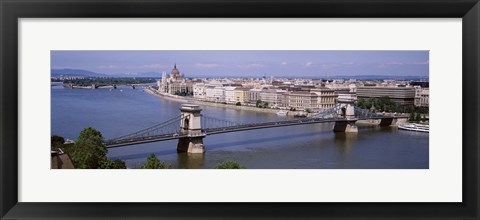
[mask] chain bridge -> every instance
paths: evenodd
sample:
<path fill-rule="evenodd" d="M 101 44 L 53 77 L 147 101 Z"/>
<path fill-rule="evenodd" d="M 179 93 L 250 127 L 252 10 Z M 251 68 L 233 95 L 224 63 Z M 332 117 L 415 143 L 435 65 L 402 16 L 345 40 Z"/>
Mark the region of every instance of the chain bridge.
<path fill-rule="evenodd" d="M 202 114 L 200 106 L 188 104 L 183 104 L 180 109 L 180 115 L 148 128 L 125 135 L 106 141 L 106 147 L 109 148 L 133 145 L 167 140 L 178 139 L 177 152 L 201 153 L 205 153 L 205 147 L 203 143 L 203 139 L 206 135 L 210 135 L 258 129 L 264 129 L 278 127 L 303 125 L 307 124 L 335 122 L 334 132 L 358 132 L 355 122 L 359 120 L 380 120 L 380 126 L 389 126 L 401 118 L 408 118 L 404 116 L 396 116 L 380 115 L 354 106 L 352 102 L 339 102 L 336 106 L 330 109 L 302 118 L 287 119 L 283 118 L 274 120 L 260 122 L 246 123 L 231 121 Z"/>

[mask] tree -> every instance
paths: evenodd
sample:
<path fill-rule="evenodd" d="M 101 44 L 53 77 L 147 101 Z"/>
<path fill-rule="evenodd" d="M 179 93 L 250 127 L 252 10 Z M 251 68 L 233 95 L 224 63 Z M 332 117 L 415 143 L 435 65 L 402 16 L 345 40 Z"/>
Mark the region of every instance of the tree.
<path fill-rule="evenodd" d="M 126 165 L 124 161 L 120 160 L 111 160 L 107 158 L 104 159 L 106 160 L 104 160 L 100 163 L 100 167 L 98 168 L 105 169 L 126 169 Z"/>
<path fill-rule="evenodd" d="M 419 112 L 417 115 L 416 113 L 415 121 L 419 122 L 420 120 L 421 122 L 421 115 Z"/>
<path fill-rule="evenodd" d="M 236 102 L 236 106 L 241 106 L 241 103 L 240 102 Z"/>
<path fill-rule="evenodd" d="M 367 108 L 366 105 L 366 100 L 363 98 L 359 98 L 357 102 L 357 106 L 360 108 L 364 109 Z"/>
<path fill-rule="evenodd" d="M 263 102 L 263 108 L 267 108 L 269 105 L 269 103 L 267 102 Z"/>
<path fill-rule="evenodd" d="M 375 99 L 373 98 L 369 98 L 367 99 L 365 105 L 366 103 L 366 108 L 370 108 L 371 109 L 372 107 L 375 108 L 374 106 L 375 102 Z"/>
<path fill-rule="evenodd" d="M 107 149 L 105 147 L 102 134 L 94 128 L 89 127 L 82 130 L 76 142 L 74 147 L 72 149 L 71 158 L 74 163 L 76 168 L 89 169 L 93 169 L 100 168 L 102 163 L 106 158 Z"/>
<path fill-rule="evenodd" d="M 262 103 L 262 101 L 261 100 L 257 100 L 256 103 L 256 107 L 260 107 Z"/>
<path fill-rule="evenodd" d="M 63 147 L 64 143 L 65 143 L 65 139 L 63 137 L 55 135 L 54 135 L 52 136 L 51 137 L 51 150 L 57 150 L 59 148 Z"/>
<path fill-rule="evenodd" d="M 221 163 L 216 164 L 214 168 L 217 169 L 245 169 L 245 167 L 240 164 L 236 161 L 230 160 L 226 160 L 228 161 L 219 162 Z"/>
<path fill-rule="evenodd" d="M 69 155 L 76 168 L 87 169 L 125 169 L 126 165 L 124 161 L 120 160 L 111 160 L 106 157 L 107 150 L 104 144 L 102 134 L 94 128 L 85 128 L 80 134 L 75 144 L 64 144 L 63 145 L 64 141 L 63 137 L 57 136 L 52 136 L 52 148 L 54 145 L 57 149 L 61 147 L 63 151 Z"/>
<path fill-rule="evenodd" d="M 142 164 L 141 169 L 170 169 L 171 167 L 170 165 L 162 162 L 154 155 L 156 154 L 152 154 L 147 158 L 147 162 L 143 165 Z"/>
<path fill-rule="evenodd" d="M 415 119 L 415 113 L 410 113 L 409 117 L 409 121 L 412 121 L 412 123 Z"/>

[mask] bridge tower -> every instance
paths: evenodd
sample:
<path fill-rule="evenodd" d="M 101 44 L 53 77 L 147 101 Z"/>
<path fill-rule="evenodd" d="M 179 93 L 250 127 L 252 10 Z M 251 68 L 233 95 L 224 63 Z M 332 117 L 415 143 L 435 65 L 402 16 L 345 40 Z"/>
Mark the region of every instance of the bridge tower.
<path fill-rule="evenodd" d="M 181 113 L 180 130 L 180 136 L 186 136 L 179 139 L 177 146 L 177 152 L 200 153 L 205 153 L 205 148 L 203 142 L 203 138 L 206 136 L 201 127 L 201 115 L 200 113 L 202 109 L 197 105 L 187 104 L 183 104 L 180 109 Z"/>
<path fill-rule="evenodd" d="M 341 116 L 341 117 L 345 119 L 345 121 L 338 121 L 335 123 L 334 130 L 336 132 L 358 133 L 358 129 L 355 123 L 358 120 L 355 116 L 355 108 L 354 104 L 355 100 L 355 96 L 352 94 L 339 94 L 337 101 L 338 103 L 338 110 L 337 114 Z"/>

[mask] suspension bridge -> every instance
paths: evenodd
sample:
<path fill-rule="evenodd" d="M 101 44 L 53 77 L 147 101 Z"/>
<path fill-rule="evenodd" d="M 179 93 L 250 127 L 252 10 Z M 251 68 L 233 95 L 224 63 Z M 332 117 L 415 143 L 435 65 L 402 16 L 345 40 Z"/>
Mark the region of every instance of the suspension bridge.
<path fill-rule="evenodd" d="M 203 142 L 203 138 L 208 135 L 212 135 L 233 132 L 289 126 L 294 126 L 319 123 L 335 123 L 333 130 L 336 132 L 358 132 L 355 122 L 359 120 L 380 120 L 380 126 L 389 126 L 398 119 L 408 117 L 402 116 L 398 116 L 380 115 L 354 106 L 352 101 L 351 102 L 339 103 L 334 107 L 313 115 L 303 118 L 288 119 L 284 118 L 260 122 L 236 122 L 201 114 L 201 108 L 197 105 L 184 104 L 180 109 L 180 115 L 148 128 L 125 135 L 109 140 L 105 143 L 107 148 L 119 147 L 146 143 L 178 139 L 177 152 L 204 153 L 205 149 Z"/>

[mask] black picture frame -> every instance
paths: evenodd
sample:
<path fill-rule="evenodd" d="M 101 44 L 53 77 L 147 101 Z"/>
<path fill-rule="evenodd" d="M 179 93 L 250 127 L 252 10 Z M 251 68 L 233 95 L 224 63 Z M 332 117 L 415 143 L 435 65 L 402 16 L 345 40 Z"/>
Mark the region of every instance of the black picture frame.
<path fill-rule="evenodd" d="M 479 151 L 478 147 L 479 99 L 480 7 L 478 0 L 369 0 L 365 1 L 353 0 L 247 0 L 243 1 L 233 0 L 145 0 L 141 1 L 129 0 L 110 1 L 76 0 L 0 0 L 1 32 L 0 119 L 1 128 L 0 137 L 1 142 L 0 151 L 1 163 L 0 213 L 1 219 L 118 219 L 150 219 L 154 218 L 169 219 L 199 218 L 206 219 L 230 218 L 247 219 L 356 219 L 360 218 L 399 219 L 479 219 Z M 305 18 L 316 17 L 360 17 L 383 18 L 401 17 L 414 18 L 438 18 L 451 17 L 462 18 L 463 50 L 462 96 L 463 106 L 463 131 L 462 135 L 463 151 L 463 203 L 457 203 L 24 203 L 18 202 L 18 89 L 18 18 L 62 18 L 69 18 L 172 17 L 203 17 L 222 18 L 231 17 L 288 18 L 301 17 Z"/>

